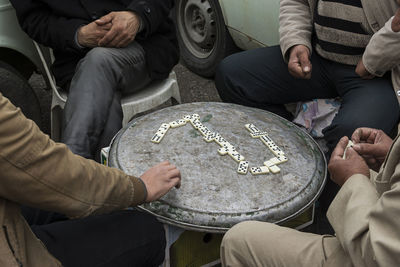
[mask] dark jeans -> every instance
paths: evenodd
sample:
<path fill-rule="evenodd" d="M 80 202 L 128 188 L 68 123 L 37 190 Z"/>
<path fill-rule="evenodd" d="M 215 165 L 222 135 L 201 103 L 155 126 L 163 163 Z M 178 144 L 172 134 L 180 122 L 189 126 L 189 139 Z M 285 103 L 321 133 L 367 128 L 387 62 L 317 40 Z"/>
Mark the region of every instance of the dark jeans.
<path fill-rule="evenodd" d="M 355 72 L 355 66 L 341 64 L 326 60 L 314 53 L 311 57 L 312 69 L 312 77 L 308 80 L 294 78 L 288 71 L 288 66 L 283 60 L 282 54 L 279 46 L 275 46 L 245 51 L 238 53 L 224 59 L 217 70 L 215 81 L 218 92 L 223 101 L 259 108 L 273 112 L 287 119 L 291 119 L 291 115 L 285 108 L 283 104 L 294 102 L 311 100 L 317 98 L 327 98 L 342 97 L 341 106 L 331 125 L 323 130 L 324 137 L 330 150 L 328 157 L 341 137 L 346 136 L 350 137 L 357 127 L 368 127 L 382 129 L 385 133 L 390 134 L 391 130 L 396 126 L 399 118 L 399 104 L 393 89 L 389 74 L 381 78 L 377 77 L 371 80 L 363 80 Z M 323 201 L 325 206 L 329 205 L 338 189 L 330 180 L 327 186 L 328 192 L 323 193 L 328 199 Z"/>
<path fill-rule="evenodd" d="M 27 207 L 23 207 L 22 212 L 35 234 L 45 245 L 49 252 L 61 262 L 65 266 L 80 266 L 84 267 L 97 266 L 108 266 L 112 267 L 121 266 L 158 266 L 164 261 L 165 247 L 165 235 L 163 226 L 152 216 L 146 213 L 136 210 L 128 210 L 115 212 L 110 214 L 91 216 L 86 218 L 69 220 L 64 216 L 59 214 L 34 209 Z"/>

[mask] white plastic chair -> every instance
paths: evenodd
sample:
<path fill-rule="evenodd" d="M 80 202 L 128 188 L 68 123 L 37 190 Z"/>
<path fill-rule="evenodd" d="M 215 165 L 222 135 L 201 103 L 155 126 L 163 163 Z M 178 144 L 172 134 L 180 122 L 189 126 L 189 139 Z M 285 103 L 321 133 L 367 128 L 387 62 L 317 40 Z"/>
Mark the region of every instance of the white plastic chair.
<path fill-rule="evenodd" d="M 154 108 L 164 103 L 172 98 L 174 100 L 178 103 L 181 103 L 181 98 L 175 73 L 173 70 L 167 79 L 160 81 L 155 81 L 151 83 L 145 88 L 135 93 L 123 97 L 121 101 L 123 113 L 123 126 L 125 126 L 136 114 L 144 112 Z M 53 140 L 60 142 L 62 125 L 62 114 L 67 98 L 67 93 L 56 86 L 55 80 L 50 70 L 50 66 L 54 59 L 51 49 L 35 42 L 34 43 L 43 65 L 42 73 L 45 79 L 47 84 L 52 90 L 51 117 L 51 136 Z"/>

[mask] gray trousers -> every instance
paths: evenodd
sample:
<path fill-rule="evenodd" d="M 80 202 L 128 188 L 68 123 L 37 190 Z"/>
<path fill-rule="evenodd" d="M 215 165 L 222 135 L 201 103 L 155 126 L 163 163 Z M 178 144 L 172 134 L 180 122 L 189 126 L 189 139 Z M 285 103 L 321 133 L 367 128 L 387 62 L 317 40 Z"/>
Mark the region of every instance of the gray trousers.
<path fill-rule="evenodd" d="M 105 48 L 99 47 L 91 49 L 86 55 L 78 64 L 70 85 L 67 102 L 64 111 L 62 136 L 61 141 L 67 145 L 74 153 L 87 158 L 99 160 L 99 154 L 102 147 L 108 146 L 113 136 L 121 129 L 123 116 L 121 104 L 121 95 L 132 93 L 141 89 L 151 81 L 146 68 L 145 55 L 144 49 L 136 42 L 134 42 L 124 48 Z"/>

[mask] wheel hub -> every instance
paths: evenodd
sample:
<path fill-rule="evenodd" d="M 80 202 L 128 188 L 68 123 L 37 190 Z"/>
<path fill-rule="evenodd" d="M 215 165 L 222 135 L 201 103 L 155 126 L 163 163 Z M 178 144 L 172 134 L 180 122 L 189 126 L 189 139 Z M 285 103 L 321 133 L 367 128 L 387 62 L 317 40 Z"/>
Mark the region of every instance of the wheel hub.
<path fill-rule="evenodd" d="M 216 35 L 216 28 L 214 18 L 214 12 L 208 0 L 188 0 L 183 10 L 183 16 L 185 31 L 187 34 L 189 40 L 198 52 L 204 53 L 205 52 L 209 52 L 213 49 L 215 41 Z"/>

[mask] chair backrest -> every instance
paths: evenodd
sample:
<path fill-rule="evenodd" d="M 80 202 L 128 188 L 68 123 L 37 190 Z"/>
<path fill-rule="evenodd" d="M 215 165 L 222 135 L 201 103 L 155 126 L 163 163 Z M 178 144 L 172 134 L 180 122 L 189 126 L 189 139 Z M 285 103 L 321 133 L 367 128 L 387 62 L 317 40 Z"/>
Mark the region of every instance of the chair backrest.
<path fill-rule="evenodd" d="M 49 88 L 56 90 L 57 88 L 56 86 L 54 77 L 51 72 L 50 67 L 54 60 L 54 57 L 51 49 L 40 44 L 39 44 L 35 41 L 33 41 L 34 44 L 41 61 L 43 67 L 42 72 L 44 73 L 42 73 Z"/>

